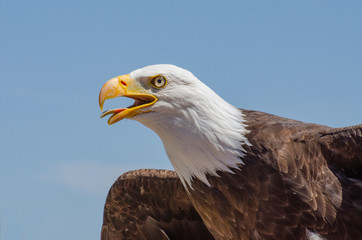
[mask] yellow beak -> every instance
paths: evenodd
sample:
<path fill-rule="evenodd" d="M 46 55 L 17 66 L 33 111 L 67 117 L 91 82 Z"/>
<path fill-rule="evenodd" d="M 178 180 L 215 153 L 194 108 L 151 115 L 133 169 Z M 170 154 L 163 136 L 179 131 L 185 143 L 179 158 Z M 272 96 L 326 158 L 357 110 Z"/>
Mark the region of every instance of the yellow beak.
<path fill-rule="evenodd" d="M 126 108 L 110 109 L 112 110 L 105 111 L 101 114 L 101 118 L 110 114 L 112 114 L 108 120 L 108 124 L 110 125 L 119 121 L 125 118 L 130 118 L 135 116 L 141 113 L 150 112 L 143 109 L 154 104 L 158 99 L 153 95 L 146 93 L 145 89 L 135 81 L 127 74 L 113 78 L 106 82 L 102 88 L 99 95 L 99 105 L 102 111 L 105 100 L 118 97 L 128 97 L 133 99 L 136 101 L 133 105 Z"/>

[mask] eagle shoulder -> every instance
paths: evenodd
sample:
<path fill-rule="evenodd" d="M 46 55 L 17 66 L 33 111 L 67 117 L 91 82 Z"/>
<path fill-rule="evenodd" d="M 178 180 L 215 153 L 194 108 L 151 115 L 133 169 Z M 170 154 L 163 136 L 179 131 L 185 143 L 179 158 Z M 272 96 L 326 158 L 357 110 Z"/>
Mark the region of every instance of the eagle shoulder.
<path fill-rule="evenodd" d="M 256 111 L 243 110 L 250 133 L 247 137 L 252 145 L 248 150 L 250 154 L 246 157 L 257 159 L 276 170 L 292 192 L 298 196 L 302 203 L 308 203 L 297 206 L 304 212 L 301 219 L 305 218 L 305 223 L 324 230 L 323 236 L 328 236 L 334 232 L 338 232 L 341 240 L 346 237 L 352 240 L 354 235 L 359 236 L 362 225 L 362 176 L 362 125 L 343 128 L 332 128 L 327 126 L 302 122 Z"/>

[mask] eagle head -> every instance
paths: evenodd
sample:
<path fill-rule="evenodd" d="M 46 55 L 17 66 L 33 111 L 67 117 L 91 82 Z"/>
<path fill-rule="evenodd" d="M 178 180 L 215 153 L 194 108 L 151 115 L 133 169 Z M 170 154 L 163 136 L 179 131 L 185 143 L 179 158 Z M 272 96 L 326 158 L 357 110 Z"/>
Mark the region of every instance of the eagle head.
<path fill-rule="evenodd" d="M 99 95 L 99 104 L 101 109 L 103 109 L 104 100 L 117 97 L 128 97 L 135 100 L 134 104 L 126 108 L 120 108 L 104 111 L 101 117 L 110 116 L 108 122 L 109 126 L 125 118 L 127 118 L 143 122 L 161 121 L 167 117 L 174 116 L 180 111 L 197 107 L 196 105 L 202 104 L 206 100 L 204 94 L 211 90 L 194 76 L 191 72 L 173 65 L 161 64 L 144 67 L 134 71 L 129 74 L 124 75 L 113 78 L 106 82 L 102 88 Z"/>
<path fill-rule="evenodd" d="M 138 69 L 128 74 L 113 78 L 104 84 L 99 95 L 99 103 L 101 110 L 106 99 L 121 97 L 127 97 L 135 100 L 134 104 L 126 108 L 120 108 L 104 111 L 100 117 L 110 116 L 108 120 L 109 126 L 125 118 L 136 120 L 155 131 L 160 136 L 170 160 L 183 183 L 190 183 L 192 178 L 196 177 L 207 184 L 206 174 L 217 175 L 217 170 L 231 171 L 230 168 L 237 168 L 242 162 L 241 158 L 244 154 L 242 144 L 249 144 L 245 137 L 246 131 L 242 111 L 225 101 L 190 72 L 174 65 L 161 64 L 153 65 Z"/>

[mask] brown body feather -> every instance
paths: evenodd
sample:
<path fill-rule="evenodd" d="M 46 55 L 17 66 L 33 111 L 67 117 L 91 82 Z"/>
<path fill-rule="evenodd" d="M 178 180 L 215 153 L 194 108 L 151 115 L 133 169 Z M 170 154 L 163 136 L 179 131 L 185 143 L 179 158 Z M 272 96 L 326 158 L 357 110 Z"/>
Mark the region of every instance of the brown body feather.
<path fill-rule="evenodd" d="M 335 129 L 320 125 L 305 123 L 255 111 L 243 110 L 248 130 L 250 131 L 246 137 L 252 145 L 245 148 L 247 154 L 243 159 L 244 164 L 238 169 L 233 169 L 234 173 L 218 172 L 219 177 L 207 176 L 212 187 L 207 186 L 197 179 L 193 179 L 192 187 L 187 194 L 174 171 L 150 170 L 140 170 L 123 174 L 111 188 L 105 206 L 102 240 L 131 239 L 307 239 L 306 230 L 317 233 L 326 239 L 360 239 L 362 234 L 362 125 L 347 128 Z"/>

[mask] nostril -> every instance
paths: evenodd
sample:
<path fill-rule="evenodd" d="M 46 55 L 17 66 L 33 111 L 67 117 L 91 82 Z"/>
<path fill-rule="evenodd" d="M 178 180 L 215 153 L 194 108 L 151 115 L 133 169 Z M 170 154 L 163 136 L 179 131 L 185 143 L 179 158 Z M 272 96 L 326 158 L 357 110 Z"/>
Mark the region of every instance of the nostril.
<path fill-rule="evenodd" d="M 125 81 L 121 80 L 120 82 L 122 85 L 127 86 L 127 83 Z"/>

